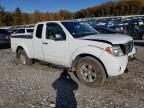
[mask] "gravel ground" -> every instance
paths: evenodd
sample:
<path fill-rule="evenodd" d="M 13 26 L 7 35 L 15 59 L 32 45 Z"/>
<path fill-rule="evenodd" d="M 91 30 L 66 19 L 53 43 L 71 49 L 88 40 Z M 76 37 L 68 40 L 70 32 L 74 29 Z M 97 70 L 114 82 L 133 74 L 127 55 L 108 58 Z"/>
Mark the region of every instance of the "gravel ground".
<path fill-rule="evenodd" d="M 92 88 L 87 87 L 79 82 L 72 73 L 67 73 L 63 70 L 59 68 L 54 67 L 48 64 L 38 63 L 38 62 L 31 66 L 25 66 L 17 64 L 15 58 L 15 54 L 11 53 L 10 49 L 1 49 L 0 52 L 0 108 L 55 108 L 56 105 L 59 108 L 144 108 L 144 52 L 144 48 L 138 48 L 138 52 L 136 56 L 137 60 L 130 61 L 128 66 L 129 72 L 117 77 L 109 78 L 106 82 L 102 87 Z"/>

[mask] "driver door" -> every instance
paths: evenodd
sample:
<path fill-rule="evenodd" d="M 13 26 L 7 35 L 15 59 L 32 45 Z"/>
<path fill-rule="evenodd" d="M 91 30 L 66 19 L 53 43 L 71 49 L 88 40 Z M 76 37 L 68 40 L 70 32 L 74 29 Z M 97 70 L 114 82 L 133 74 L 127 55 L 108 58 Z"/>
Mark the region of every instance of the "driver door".
<path fill-rule="evenodd" d="M 45 37 L 43 41 L 43 48 L 44 56 L 46 61 L 52 63 L 59 65 L 66 65 L 67 63 L 67 56 L 66 58 L 68 51 L 68 44 L 66 35 L 62 28 L 59 24 L 55 23 L 47 23 L 46 26 L 46 32 Z"/>

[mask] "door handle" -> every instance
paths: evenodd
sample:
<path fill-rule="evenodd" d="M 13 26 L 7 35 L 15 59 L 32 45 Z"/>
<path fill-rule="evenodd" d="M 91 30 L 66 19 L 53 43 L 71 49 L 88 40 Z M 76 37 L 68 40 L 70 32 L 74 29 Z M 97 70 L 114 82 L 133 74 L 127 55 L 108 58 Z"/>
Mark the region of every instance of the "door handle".
<path fill-rule="evenodd" d="M 47 45 L 49 43 L 44 42 L 43 44 Z"/>

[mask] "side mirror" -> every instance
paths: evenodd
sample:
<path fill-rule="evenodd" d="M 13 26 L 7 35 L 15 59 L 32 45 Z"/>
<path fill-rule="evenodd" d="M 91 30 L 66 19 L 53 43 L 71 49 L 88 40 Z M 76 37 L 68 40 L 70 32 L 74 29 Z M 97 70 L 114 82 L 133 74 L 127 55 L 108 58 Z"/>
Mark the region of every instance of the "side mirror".
<path fill-rule="evenodd" d="M 65 36 L 61 34 L 55 34 L 55 39 L 54 40 L 56 41 L 65 40 Z"/>

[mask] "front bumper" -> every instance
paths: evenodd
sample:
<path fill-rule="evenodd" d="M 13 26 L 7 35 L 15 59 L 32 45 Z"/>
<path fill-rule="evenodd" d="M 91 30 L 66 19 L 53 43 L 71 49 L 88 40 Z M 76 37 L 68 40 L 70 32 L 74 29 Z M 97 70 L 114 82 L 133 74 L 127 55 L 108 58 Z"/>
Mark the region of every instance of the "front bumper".
<path fill-rule="evenodd" d="M 123 74 L 125 72 L 128 62 L 128 56 L 127 55 L 119 57 L 115 57 L 106 52 L 104 52 L 100 57 L 100 59 L 103 63 L 107 72 L 108 76 L 117 76 Z"/>

